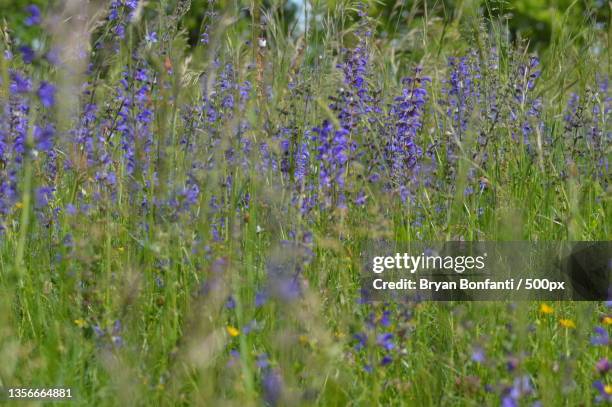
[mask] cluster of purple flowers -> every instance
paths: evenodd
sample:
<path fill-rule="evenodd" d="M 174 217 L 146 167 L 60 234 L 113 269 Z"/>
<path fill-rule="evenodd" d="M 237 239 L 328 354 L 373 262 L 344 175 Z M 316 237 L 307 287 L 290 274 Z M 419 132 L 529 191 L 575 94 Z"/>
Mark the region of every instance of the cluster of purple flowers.
<path fill-rule="evenodd" d="M 443 96 L 438 110 L 428 99 L 428 89 L 436 86 L 421 68 L 401 81 L 402 90 L 385 105 L 378 98 L 372 75 L 370 32 L 366 23 L 357 32 L 357 45 L 351 49 L 344 49 L 337 67 L 343 75 L 342 86 L 329 106 L 336 116 L 313 125 L 290 111 L 285 124 L 265 123 L 263 128 L 273 137 L 258 140 L 248 135 L 252 121 L 241 113 L 248 110 L 253 91 L 249 80 L 239 80 L 239 70 L 218 55 L 208 71 L 200 74 L 201 97 L 177 108 L 178 125 L 172 122 L 172 134 L 156 139 L 156 107 L 175 79 L 170 58 L 164 63 L 165 71 L 159 72 L 136 50 L 119 78 L 112 101 L 97 101 L 91 88 L 97 71 L 90 68 L 81 99 L 83 103 L 70 134 L 66 166 L 73 170 L 91 169 L 97 197 L 115 196 L 118 184 L 129 180 L 129 190 L 145 210 L 155 206 L 166 206 L 175 212 L 188 212 L 198 208 L 203 189 L 203 174 L 221 165 L 240 166 L 245 174 L 251 170 L 280 177 L 283 181 L 274 187 L 289 184 L 294 204 L 304 216 L 316 208 L 322 211 L 366 205 L 369 187 L 393 189 L 403 202 L 417 203 L 419 187 L 449 191 L 456 185 L 456 160 L 463 152 L 483 168 L 488 156 L 493 127 L 483 129 L 483 122 L 492 127 L 505 118 L 514 136 L 519 130 L 526 145 L 531 145 L 533 133 L 549 133 L 552 129 L 544 129 L 541 118 L 543 100 L 535 91 L 540 72 L 539 61 L 535 56 L 524 59 L 513 54 L 509 66 L 508 99 L 494 85 L 503 83 L 496 49 L 486 58 L 474 52 L 448 59 L 448 75 L 441 88 Z M 31 124 L 33 148 L 42 155 L 49 170 L 47 179 L 52 180 L 57 169 L 56 146 L 65 147 L 64 134 L 59 133 L 53 121 L 58 90 L 50 80 L 35 80 L 14 68 L 10 73 L 10 101 L 3 106 L 5 119 L 0 135 L 0 152 L 3 160 L 1 210 L 6 214 L 17 201 L 16 175 L 26 152 L 28 129 Z M 610 103 L 607 81 L 600 77 L 596 89 L 586 96 L 572 95 L 564 116 L 567 129 L 583 130 L 603 176 L 607 167 L 606 149 L 610 136 L 606 126 Z M 136 12 L 138 1 L 117 0 L 110 3 L 108 22 L 119 37 Z M 174 179 L 174 168 L 163 170 L 157 166 L 169 159 L 164 154 L 174 141 L 179 143 L 187 171 L 180 180 Z M 213 215 L 212 234 L 216 237 L 226 223 L 224 206 L 230 204 L 225 194 L 206 197 Z M 163 48 L 155 27 L 148 27 L 142 41 L 148 49 Z M 475 182 L 481 175 L 476 168 L 470 168 L 466 193 L 485 189 L 487 182 Z M 313 100 L 304 83 L 297 79 L 289 88 L 291 95 Z M 40 10 L 33 5 L 27 9 L 26 25 L 39 25 L 42 20 Z M 472 133 L 479 140 L 473 151 L 460 151 L 458 147 Z M 43 109 L 35 123 L 28 123 L 34 97 Z M 233 170 L 228 168 L 221 183 L 228 191 L 234 182 Z M 150 190 L 170 191 L 164 196 L 152 196 Z M 32 50 L 25 51 L 26 62 L 36 57 Z M 503 152 L 490 151 L 500 159 Z M 364 20 L 368 17 L 362 9 L 359 13 Z M 437 125 L 428 121 L 430 112 Z M 224 139 L 227 132 L 231 133 L 228 143 Z M 179 103 L 170 97 L 168 103 Z"/>
<path fill-rule="evenodd" d="M 421 159 L 423 155 L 423 148 L 418 144 L 423 142 L 417 138 L 423 125 L 423 116 L 427 99 L 426 85 L 432 79 L 420 75 L 422 69 L 416 68 L 414 78 L 409 77 L 402 80 L 404 86 L 401 96 L 396 97 L 390 110 L 390 114 L 394 130 L 387 141 L 385 147 L 386 163 L 389 168 L 392 182 L 397 184 L 402 201 L 406 201 L 410 193 L 414 197 L 414 190 L 421 181 Z"/>
<path fill-rule="evenodd" d="M 506 388 L 502 397 L 502 401 L 501 403 L 502 407 L 517 407 L 520 405 L 519 400 L 524 397 L 531 395 L 534 391 L 531 381 L 530 376 L 525 375 L 515 378 L 511 386 Z"/>
<path fill-rule="evenodd" d="M 534 92 L 537 80 L 541 74 L 539 67 L 540 63 L 539 58 L 531 56 L 527 62 L 518 64 L 512 85 L 514 96 L 509 110 L 510 122 L 514 122 L 518 123 L 524 145 L 529 148 L 533 143 L 532 138 L 537 130 L 541 132 L 543 128 L 543 122 L 541 121 L 542 101 L 541 97 L 535 96 Z"/>
<path fill-rule="evenodd" d="M 130 21 L 132 19 L 138 5 L 138 0 L 113 0 L 110 4 L 110 11 L 108 15 L 108 20 L 114 23 L 113 33 L 120 39 L 124 39 L 126 26 Z"/>
<path fill-rule="evenodd" d="M 410 331 L 410 325 L 413 313 L 414 302 L 404 299 L 394 306 L 385 303 L 383 307 L 378 307 L 367 303 L 363 303 L 365 314 L 364 328 L 353 334 L 353 351 L 356 359 L 366 373 L 371 373 L 376 366 L 384 367 L 392 364 L 395 360 L 403 358 L 407 354 L 405 342 Z"/>
<path fill-rule="evenodd" d="M 371 119 L 370 115 L 374 113 L 380 113 L 381 111 L 371 93 L 368 82 L 369 50 L 366 42 L 367 34 L 360 36 L 360 42 L 354 49 L 348 50 L 344 50 L 346 54 L 345 61 L 336 67 L 343 71 L 344 83 L 348 88 L 341 88 L 338 97 L 331 105 L 331 109 L 338 112 L 338 118 L 342 126 L 349 131 L 355 130 L 363 119 Z"/>
<path fill-rule="evenodd" d="M 316 134 L 317 152 L 317 159 L 319 162 L 319 187 L 321 192 L 319 196 L 326 200 L 320 204 L 325 208 L 334 206 L 338 207 L 342 207 L 346 205 L 346 199 L 344 190 L 346 183 L 346 177 L 348 170 L 347 164 L 350 156 L 349 139 L 350 132 L 343 126 L 336 130 L 330 121 L 325 120 L 321 127 L 315 127 L 312 132 Z"/>
<path fill-rule="evenodd" d="M 9 96 L 0 102 L 0 112 L 3 119 L 0 125 L 0 213 L 7 215 L 11 210 L 12 206 L 18 203 L 18 176 L 25 160 L 28 157 L 44 166 L 46 170 L 45 179 L 53 181 L 57 169 L 55 160 L 57 154 L 54 150 L 57 138 L 55 125 L 45 119 L 52 115 L 52 109 L 55 105 L 56 86 L 47 81 L 41 81 L 34 91 L 33 81 L 25 74 L 17 70 L 10 70 Z M 34 124 L 31 118 L 32 108 L 38 109 L 34 99 L 47 111 L 42 112 Z M 44 190 L 52 191 L 54 187 L 46 186 Z M 46 203 L 48 199 L 40 199 L 40 203 Z M 47 197 L 47 193 L 40 195 Z"/>
<path fill-rule="evenodd" d="M 467 56 L 459 57 L 450 57 L 448 60 L 449 76 L 443 91 L 446 97 L 445 104 L 447 107 L 446 113 L 450 120 L 450 131 L 457 141 L 463 141 L 465 132 L 468 130 L 468 123 L 475 107 L 478 106 L 478 100 L 480 96 L 479 82 L 480 74 L 479 62 L 473 51 Z"/>

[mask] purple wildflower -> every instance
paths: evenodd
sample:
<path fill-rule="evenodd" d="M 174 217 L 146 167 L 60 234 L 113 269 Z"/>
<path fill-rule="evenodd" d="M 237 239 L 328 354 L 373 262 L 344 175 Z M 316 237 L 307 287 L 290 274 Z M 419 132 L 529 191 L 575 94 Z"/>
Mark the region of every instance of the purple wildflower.
<path fill-rule="evenodd" d="M 255 306 L 258 307 L 258 308 L 263 306 L 267 301 L 267 295 L 265 291 L 258 291 L 255 295 Z"/>
<path fill-rule="evenodd" d="M 24 63 L 28 64 L 32 63 L 35 57 L 35 53 L 33 49 L 29 46 L 25 45 L 19 47 L 19 51 L 21 52 Z"/>
<path fill-rule="evenodd" d="M 226 301 L 225 305 L 227 309 L 233 309 L 236 307 L 236 303 L 233 297 L 234 296 L 229 296 Z"/>
<path fill-rule="evenodd" d="M 345 185 L 345 181 L 346 165 L 349 158 L 348 131 L 346 128 L 335 129 L 330 122 L 326 120 L 321 127 L 314 128 L 313 132 L 317 134 L 318 150 L 317 158 L 319 161 L 319 186 L 326 195 L 328 202 L 326 202 L 327 206 L 331 205 L 333 199 L 338 204 L 338 195 L 342 193 Z"/>
<path fill-rule="evenodd" d="M 365 193 L 365 191 L 361 190 L 358 194 L 354 201 L 355 205 L 358 206 L 363 206 L 366 202 L 367 197 Z"/>
<path fill-rule="evenodd" d="M 56 47 L 52 47 L 44 56 L 44 57 L 51 65 L 58 66 L 61 64 L 62 60 L 60 54 L 60 50 Z"/>
<path fill-rule="evenodd" d="M 601 374 L 605 374 L 609 371 L 611 367 L 610 363 L 608 359 L 604 357 L 605 358 L 600 359 L 596 364 L 596 370 Z"/>
<path fill-rule="evenodd" d="M 28 77 L 22 76 L 19 72 L 15 71 L 11 71 L 10 74 L 11 83 L 10 84 L 10 92 L 13 94 L 22 94 L 30 92 L 32 90 L 32 86 L 31 81 Z"/>
<path fill-rule="evenodd" d="M 120 24 L 115 27 L 114 32 L 117 36 L 118 38 L 123 39 L 124 39 L 125 35 L 125 26 L 122 24 Z"/>
<path fill-rule="evenodd" d="M 305 179 L 308 174 L 308 169 L 310 161 L 310 153 L 309 148 L 307 142 L 303 142 L 299 147 L 296 153 L 295 164 L 294 176 L 296 184 L 301 187 Z"/>
<path fill-rule="evenodd" d="M 606 387 L 601 380 L 596 380 L 593 384 L 593 386 L 598 392 L 599 393 L 596 398 L 596 401 L 599 402 L 605 401 L 606 402 L 612 402 L 612 394 L 606 391 Z"/>
<path fill-rule="evenodd" d="M 448 63 L 450 70 L 449 78 L 447 82 L 448 87 L 443 90 L 447 95 L 447 115 L 452 121 L 453 126 L 452 130 L 460 141 L 468 126 L 468 120 L 475 103 L 474 97 L 478 95 L 474 81 L 479 77 L 478 67 L 469 56 L 459 58 L 450 57 Z"/>
<path fill-rule="evenodd" d="M 590 339 L 591 344 L 595 346 L 606 346 L 610 344 L 610 340 L 609 335 L 606 329 L 602 327 L 596 327 L 594 330 L 594 334 Z"/>
<path fill-rule="evenodd" d="M 519 405 L 517 401 L 511 397 L 510 396 L 506 396 L 502 398 L 502 401 L 501 406 L 504 407 L 519 407 Z"/>
<path fill-rule="evenodd" d="M 209 35 L 207 31 L 207 26 L 205 26 L 205 30 L 202 34 L 200 38 L 200 42 L 204 44 L 208 44 L 209 42 Z"/>
<path fill-rule="evenodd" d="M 377 337 L 377 344 L 387 350 L 391 350 L 395 348 L 395 344 L 393 342 L 393 334 L 391 333 L 382 333 L 384 334 L 379 334 Z"/>
<path fill-rule="evenodd" d="M 565 128 L 566 132 L 571 132 L 575 130 L 581 126 L 581 112 L 582 108 L 580 104 L 580 99 L 578 95 L 574 93 L 572 93 L 569 100 L 564 114 Z"/>
<path fill-rule="evenodd" d="M 39 7 L 36 5 L 32 4 L 26 7 L 26 11 L 28 14 L 24 22 L 26 26 L 32 26 L 39 25 L 41 22 L 41 13 Z"/>
<path fill-rule="evenodd" d="M 266 404 L 273 407 L 279 405 L 282 395 L 284 386 L 282 376 L 278 370 L 268 369 L 264 374 L 262 379 L 262 383 L 263 397 Z"/>
<path fill-rule="evenodd" d="M 153 44 L 158 42 L 158 37 L 156 32 L 154 31 L 150 32 L 145 35 L 145 41 L 148 43 Z"/>
<path fill-rule="evenodd" d="M 231 349 L 229 353 L 230 358 L 229 359 L 227 365 L 229 367 L 236 365 L 240 357 L 240 353 L 238 350 L 234 349 Z"/>
<path fill-rule="evenodd" d="M 387 163 L 393 182 L 398 185 L 401 193 L 402 200 L 405 201 L 411 191 L 419 183 L 419 161 L 423 152 L 422 148 L 417 144 L 417 132 L 422 128 L 422 117 L 426 100 L 427 92 L 425 88 L 426 83 L 432 81 L 427 77 L 420 77 L 421 70 L 417 67 L 414 78 L 405 78 L 401 81 L 404 86 L 401 96 L 395 98 L 395 102 L 390 111 L 391 119 L 395 128 L 385 145 Z"/>
<path fill-rule="evenodd" d="M 130 9 L 130 10 L 134 10 L 137 8 L 139 0 L 124 0 L 125 2 L 126 7 Z"/>
<path fill-rule="evenodd" d="M 365 347 L 367 343 L 367 335 L 364 333 L 357 333 L 353 335 L 353 338 L 357 340 L 357 342 L 355 345 L 355 350 L 359 351 Z"/>
<path fill-rule="evenodd" d="M 519 406 L 519 401 L 522 397 L 530 395 L 533 393 L 533 388 L 531 383 L 531 379 L 526 375 L 515 378 L 511 387 L 505 389 L 502 398 L 502 407 L 510 407 Z"/>
<path fill-rule="evenodd" d="M 66 205 L 65 210 L 68 215 L 72 216 L 76 215 L 78 211 L 76 207 L 71 203 L 70 203 Z"/>
<path fill-rule="evenodd" d="M 259 327 L 257 321 L 256 322 L 255 318 L 242 327 L 242 332 L 246 335 L 255 330 L 259 329 Z"/>
<path fill-rule="evenodd" d="M 54 85 L 48 82 L 44 81 L 41 83 L 37 93 L 42 105 L 47 108 L 51 108 L 55 103 L 55 97 L 56 89 Z"/>
<path fill-rule="evenodd" d="M 480 347 L 475 347 L 472 352 L 472 354 L 471 359 L 475 362 L 479 363 L 483 363 L 486 359 L 486 356 L 484 351 L 485 350 Z"/>
<path fill-rule="evenodd" d="M 524 144 L 529 147 L 531 143 L 530 137 L 536 127 L 541 128 L 543 124 L 540 119 L 541 114 L 542 102 L 539 97 L 534 97 L 533 93 L 537 79 L 540 77 L 541 72 L 538 68 L 539 64 L 539 59 L 534 56 L 530 56 L 528 63 L 519 64 L 513 85 L 514 99 L 513 98 L 514 105 L 511 109 L 510 114 L 510 119 L 518 123 L 521 129 Z M 526 114 L 521 113 L 526 109 Z"/>
<path fill-rule="evenodd" d="M 347 56 L 344 62 L 336 67 L 342 69 L 344 76 L 344 83 L 349 86 L 347 90 L 341 90 L 339 103 L 332 104 L 331 109 L 339 111 L 339 117 L 342 126 L 350 130 L 357 126 L 359 118 L 366 114 L 381 111 L 376 106 L 368 88 L 367 77 L 367 73 L 369 61 L 369 52 L 365 36 L 360 36 L 359 44 L 353 50 L 345 50 Z"/>
<path fill-rule="evenodd" d="M 268 367 L 269 365 L 268 355 L 266 353 L 262 353 L 257 356 L 256 364 L 259 368 L 264 369 Z"/>
<path fill-rule="evenodd" d="M 390 364 L 393 360 L 391 356 L 389 355 L 385 355 L 381 360 L 380 364 L 382 365 L 380 366 L 386 366 Z"/>
<path fill-rule="evenodd" d="M 121 337 L 122 326 L 121 322 L 119 320 L 115 320 L 113 324 L 111 335 L 111 340 L 113 344 L 117 347 L 119 347 L 123 346 L 124 342 L 122 336 Z"/>
<path fill-rule="evenodd" d="M 97 337 L 100 338 L 104 337 L 106 333 L 101 328 L 98 324 L 97 324 L 92 327 L 92 328 Z"/>
<path fill-rule="evenodd" d="M 506 363 L 506 367 L 509 372 L 516 370 L 516 367 L 517 369 L 519 363 L 519 359 L 511 356 L 512 357 L 509 357 Z"/>
<path fill-rule="evenodd" d="M 53 140 L 55 133 L 55 128 L 50 123 L 43 128 L 35 126 L 33 134 L 34 139 L 36 143 L 36 147 L 38 150 L 48 152 L 53 148 Z"/>
<path fill-rule="evenodd" d="M 41 208 L 47 206 L 52 198 L 55 191 L 54 187 L 45 186 L 41 187 L 36 190 L 36 203 L 37 207 Z"/>
<path fill-rule="evenodd" d="M 384 310 L 379 322 L 381 326 L 386 327 L 390 326 L 391 322 L 390 320 L 391 312 L 388 310 Z"/>

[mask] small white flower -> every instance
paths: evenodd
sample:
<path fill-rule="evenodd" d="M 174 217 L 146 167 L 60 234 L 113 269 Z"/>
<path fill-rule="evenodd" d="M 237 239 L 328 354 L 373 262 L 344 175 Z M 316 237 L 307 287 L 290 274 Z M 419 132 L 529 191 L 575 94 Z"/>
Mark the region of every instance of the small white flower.
<path fill-rule="evenodd" d="M 265 48 L 267 44 L 267 42 L 265 38 L 260 38 L 259 37 L 258 42 L 260 48 Z"/>
<path fill-rule="evenodd" d="M 258 233 L 258 234 L 263 232 L 265 230 L 258 225 L 256 227 L 256 233 Z"/>

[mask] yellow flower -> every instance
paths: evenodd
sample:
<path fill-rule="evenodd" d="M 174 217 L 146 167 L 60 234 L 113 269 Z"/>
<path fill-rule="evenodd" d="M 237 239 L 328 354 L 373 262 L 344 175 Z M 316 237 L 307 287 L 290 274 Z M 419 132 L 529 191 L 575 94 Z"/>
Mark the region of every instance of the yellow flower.
<path fill-rule="evenodd" d="M 15 208 L 20 209 L 22 209 L 24 206 L 22 202 L 18 202 L 16 203 L 15 204 Z"/>
<path fill-rule="evenodd" d="M 608 384 L 606 386 L 605 384 L 604 391 L 608 394 L 612 394 L 612 385 Z"/>
<path fill-rule="evenodd" d="M 540 313 L 547 314 L 551 314 L 554 312 L 553 308 L 546 304 L 542 303 L 539 309 Z"/>
<path fill-rule="evenodd" d="M 567 328 L 572 328 L 570 329 L 576 328 L 575 322 L 569 319 L 560 319 L 559 322 L 562 327 Z"/>
<path fill-rule="evenodd" d="M 226 329 L 229 335 L 233 337 L 234 337 L 238 336 L 240 332 L 239 331 L 238 329 L 232 326 L 227 326 Z"/>
<path fill-rule="evenodd" d="M 607 325 L 611 325 L 612 323 L 612 317 L 608 316 L 606 316 L 604 317 L 602 322 Z"/>
<path fill-rule="evenodd" d="M 80 318 L 75 320 L 74 321 L 75 325 L 76 325 L 80 328 L 82 328 L 86 326 L 87 324 L 85 320 Z"/>

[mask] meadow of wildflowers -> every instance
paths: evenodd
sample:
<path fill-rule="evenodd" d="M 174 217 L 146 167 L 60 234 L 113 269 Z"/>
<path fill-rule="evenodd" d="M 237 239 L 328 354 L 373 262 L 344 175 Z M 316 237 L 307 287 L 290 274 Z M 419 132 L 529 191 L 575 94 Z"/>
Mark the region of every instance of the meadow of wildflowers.
<path fill-rule="evenodd" d="M 381 29 L 365 2 L 313 2 L 299 9 L 306 15 L 290 27 L 283 24 L 283 3 L 208 3 L 196 36 L 182 26 L 192 2 L 121 0 L 101 2 L 69 0 L 26 6 L 16 27 L 3 23 L 0 35 L 0 388 L 71 388 L 76 405 L 230 405 L 587 406 L 612 402 L 610 359 L 611 302 L 422 302 L 409 298 L 387 303 L 369 303 L 361 298 L 359 254 L 370 239 L 409 241 L 494 240 L 610 240 L 610 191 L 611 91 L 609 87 L 609 25 L 593 22 L 587 12 L 580 24 L 557 26 L 548 48 L 535 52 L 527 39 L 510 35 L 503 20 L 483 17 L 486 2 L 461 17 L 428 18 L 417 3 L 399 16 L 407 20 L 423 14 L 408 30 L 392 36 Z"/>

